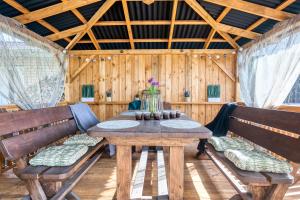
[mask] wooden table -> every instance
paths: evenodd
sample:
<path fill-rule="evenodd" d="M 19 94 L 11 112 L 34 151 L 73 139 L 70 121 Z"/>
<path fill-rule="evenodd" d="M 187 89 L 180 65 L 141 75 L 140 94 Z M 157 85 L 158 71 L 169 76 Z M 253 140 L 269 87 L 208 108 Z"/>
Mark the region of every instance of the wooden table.
<path fill-rule="evenodd" d="M 197 140 L 211 137 L 211 131 L 203 126 L 191 129 L 175 129 L 159 125 L 162 120 L 140 120 L 140 125 L 132 128 L 122 129 L 103 129 L 95 126 L 88 130 L 89 135 L 96 137 L 104 137 L 108 140 L 110 144 L 116 144 L 117 148 L 117 200 L 125 200 L 130 198 L 130 186 L 132 175 L 132 152 L 131 147 L 136 145 L 151 146 L 162 146 L 169 147 L 169 184 L 169 200 L 176 200 L 183 199 L 184 183 L 184 146 Z M 113 120 L 135 120 L 135 116 L 127 116 L 121 115 L 112 119 Z M 191 120 L 184 115 L 183 115 L 178 119 Z"/>

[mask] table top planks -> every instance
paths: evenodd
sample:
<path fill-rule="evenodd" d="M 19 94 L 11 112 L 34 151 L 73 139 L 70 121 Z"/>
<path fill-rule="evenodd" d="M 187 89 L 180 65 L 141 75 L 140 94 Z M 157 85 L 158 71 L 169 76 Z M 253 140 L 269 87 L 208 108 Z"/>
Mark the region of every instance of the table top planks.
<path fill-rule="evenodd" d="M 154 138 L 186 138 L 193 139 L 193 138 L 197 139 L 201 138 L 202 139 L 211 137 L 212 134 L 211 131 L 202 125 L 196 128 L 179 129 L 166 127 L 161 125 L 160 123 L 163 119 L 159 120 L 137 120 L 141 123 L 139 125 L 131 128 L 117 129 L 104 129 L 97 126 L 92 127 L 88 130 L 88 134 L 95 137 L 117 137 L 122 138 L 122 137 L 126 138 L 131 137 Z M 129 115 L 118 115 L 110 120 L 136 120 L 135 116 Z M 183 114 L 180 118 L 176 118 L 175 120 L 179 119 L 182 120 L 188 120 L 193 121 Z"/>

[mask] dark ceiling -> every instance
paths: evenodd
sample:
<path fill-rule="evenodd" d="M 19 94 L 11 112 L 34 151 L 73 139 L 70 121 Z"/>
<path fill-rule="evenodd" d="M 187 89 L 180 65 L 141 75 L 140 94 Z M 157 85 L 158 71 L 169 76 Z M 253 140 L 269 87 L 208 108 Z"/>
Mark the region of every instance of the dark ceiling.
<path fill-rule="evenodd" d="M 128 1 L 128 8 L 131 21 L 138 20 L 171 20 L 172 9 L 173 1 L 155 1 L 153 4 L 147 5 L 140 1 Z M 170 25 L 132 25 L 133 38 L 137 39 L 156 38 L 162 38 L 167 39 L 169 36 Z M 175 25 L 173 38 L 206 38 L 212 28 L 208 25 Z M 245 29 L 262 17 L 231 9 L 231 10 L 221 22 L 221 23 Z M 56 28 L 61 31 L 84 24 L 70 11 L 68 11 L 43 19 Z M 121 26 L 95 26 L 91 29 L 97 39 L 128 39 L 127 27 L 125 25 Z M 202 20 L 197 13 L 192 10 L 190 6 L 183 1 L 179 1 L 177 11 L 176 20 Z M 122 5 L 121 1 L 117 1 L 103 16 L 99 21 L 125 21 Z M 15 0 L 21 5 L 31 11 L 36 10 L 62 2 L 59 0 Z M 77 9 L 84 17 L 88 21 L 105 1 L 103 0 L 96 3 L 91 4 Z M 205 2 L 202 0 L 197 0 L 215 20 L 225 8 L 225 7 Z M 135 42 L 135 49 L 167 49 L 167 42 Z M 172 49 L 200 49 L 204 47 L 204 42 L 172 42 Z M 0 14 L 10 17 L 14 17 L 23 14 L 3 1 L 4 0 L 0 0 Z M 42 25 L 36 22 L 32 22 L 26 25 L 29 29 L 43 36 L 49 35 L 53 33 Z M 99 43 L 101 49 L 130 49 L 130 42 L 123 42 L 121 43 Z M 283 0 L 248 0 L 246 1 L 273 8 L 275 8 L 283 2 Z M 259 33 L 264 33 L 271 29 L 278 21 L 269 19 L 252 31 Z M 300 13 L 300 0 L 297 0 L 282 11 L 298 14 Z M 213 49 L 224 49 L 233 48 L 226 42 L 212 42 L 208 48 Z M 80 43 L 75 45 L 73 49 L 80 50 L 95 49 L 93 43 Z M 250 39 L 242 38 L 236 41 L 240 46 L 250 41 Z M 64 38 L 55 42 L 64 47 L 69 43 Z M 214 38 L 221 38 L 219 34 L 215 34 Z M 90 40 L 87 35 L 81 39 Z M 235 39 L 236 35 L 230 35 Z M 72 39 L 72 36 L 68 38 Z"/>

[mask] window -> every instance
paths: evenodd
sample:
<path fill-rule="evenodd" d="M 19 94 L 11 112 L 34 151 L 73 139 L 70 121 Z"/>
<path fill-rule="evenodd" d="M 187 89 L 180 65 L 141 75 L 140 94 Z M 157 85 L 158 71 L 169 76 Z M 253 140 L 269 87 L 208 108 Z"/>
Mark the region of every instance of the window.
<path fill-rule="evenodd" d="M 287 104 L 300 104 L 300 74 L 297 80 L 289 94 L 284 103 Z"/>

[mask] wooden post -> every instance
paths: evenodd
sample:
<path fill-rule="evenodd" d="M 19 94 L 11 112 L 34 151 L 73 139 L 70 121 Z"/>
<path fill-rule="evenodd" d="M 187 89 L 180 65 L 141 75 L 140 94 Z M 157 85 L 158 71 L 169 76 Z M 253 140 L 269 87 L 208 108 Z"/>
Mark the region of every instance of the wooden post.
<path fill-rule="evenodd" d="M 169 185 L 169 199 L 172 200 L 181 200 L 183 199 L 184 185 L 184 147 L 182 146 L 172 146 L 170 147 L 169 158 Z"/>
<path fill-rule="evenodd" d="M 130 196 L 130 187 L 132 175 L 132 157 L 131 146 L 123 145 L 117 145 L 117 158 L 116 156 L 117 162 L 117 199 L 120 200 L 129 200 Z"/>

